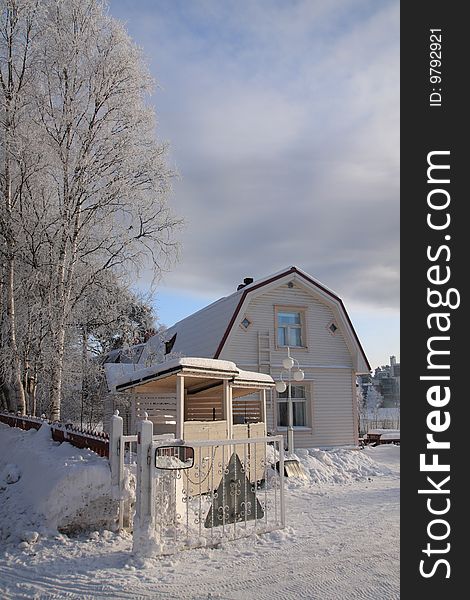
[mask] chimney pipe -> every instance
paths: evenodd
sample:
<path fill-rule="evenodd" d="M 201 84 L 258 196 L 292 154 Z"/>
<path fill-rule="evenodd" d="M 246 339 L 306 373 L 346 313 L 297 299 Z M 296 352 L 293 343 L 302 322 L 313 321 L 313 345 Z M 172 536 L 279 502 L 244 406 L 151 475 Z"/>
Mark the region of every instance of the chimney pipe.
<path fill-rule="evenodd" d="M 254 279 L 251 277 L 246 277 L 245 279 L 244 277 L 243 283 L 239 284 L 237 288 L 237 291 L 241 290 L 241 289 L 250 284 L 253 283 Z"/>

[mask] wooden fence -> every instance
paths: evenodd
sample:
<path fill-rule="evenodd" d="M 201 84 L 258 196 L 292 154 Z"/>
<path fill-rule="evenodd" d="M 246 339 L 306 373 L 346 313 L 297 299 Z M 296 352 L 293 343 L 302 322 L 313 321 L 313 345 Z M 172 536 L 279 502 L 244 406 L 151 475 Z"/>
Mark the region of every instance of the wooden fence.
<path fill-rule="evenodd" d="M 44 423 L 51 424 L 51 434 L 53 440 L 61 443 L 65 441 L 81 449 L 86 448 L 94 452 L 103 457 L 109 457 L 109 435 L 104 432 L 97 432 L 89 430 L 83 430 L 71 424 L 51 423 L 46 419 L 31 416 L 21 415 L 16 415 L 12 413 L 0 413 L 0 421 L 12 427 L 17 427 L 25 430 L 34 429 L 38 430 Z"/>

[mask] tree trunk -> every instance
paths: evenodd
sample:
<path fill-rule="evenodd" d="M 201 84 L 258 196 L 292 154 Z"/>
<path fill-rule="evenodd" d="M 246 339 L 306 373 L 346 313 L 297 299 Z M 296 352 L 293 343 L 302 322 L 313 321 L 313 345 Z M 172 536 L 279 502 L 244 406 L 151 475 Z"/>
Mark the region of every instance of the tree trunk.
<path fill-rule="evenodd" d="M 21 363 L 19 358 L 16 337 L 15 299 L 14 296 L 14 258 L 11 256 L 7 258 L 7 293 L 6 310 L 8 330 L 9 334 L 8 343 L 11 354 L 11 365 L 12 369 L 11 380 L 11 386 L 13 393 L 14 410 L 25 414 L 26 410 L 25 395 L 22 382 L 21 369 Z"/>
<path fill-rule="evenodd" d="M 83 327 L 82 332 L 82 370 L 81 393 L 81 401 L 80 424 L 81 428 L 83 428 L 84 415 L 85 411 L 85 402 L 87 395 L 87 379 L 86 381 L 87 373 L 87 336 L 86 329 L 87 328 Z"/>
<path fill-rule="evenodd" d="M 6 321 L 8 333 L 7 342 L 11 359 L 11 386 L 13 393 L 13 401 L 15 405 L 15 410 L 25 414 L 25 397 L 21 374 L 21 367 L 16 338 L 15 295 L 15 238 L 12 227 L 12 213 L 13 209 L 12 194 L 11 151 L 11 139 L 13 123 L 12 118 L 13 83 L 12 54 L 12 40 L 11 36 L 8 40 L 8 76 L 6 84 L 2 80 L 5 96 L 4 124 L 3 128 L 4 138 L 4 185 L 3 194 L 7 221 L 3 235 L 5 242 L 6 315 Z M 10 19 L 10 34 L 13 27 Z M 12 8 L 8 7 L 9 16 Z"/>
<path fill-rule="evenodd" d="M 64 361 L 65 343 L 65 325 L 62 324 L 58 333 L 56 341 L 55 356 L 52 358 L 55 363 L 53 367 L 51 377 L 50 402 L 49 417 L 51 421 L 60 421 L 61 411 L 62 385 Z"/>

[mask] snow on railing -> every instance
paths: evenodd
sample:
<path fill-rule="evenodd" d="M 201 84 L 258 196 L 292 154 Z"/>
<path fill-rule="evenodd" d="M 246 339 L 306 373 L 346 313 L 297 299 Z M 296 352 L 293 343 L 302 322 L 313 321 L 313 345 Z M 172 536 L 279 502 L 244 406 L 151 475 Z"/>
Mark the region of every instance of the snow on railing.
<path fill-rule="evenodd" d="M 28 430 L 33 428 L 37 430 L 45 423 L 51 425 L 51 433 L 53 441 L 63 442 L 67 442 L 78 448 L 86 448 L 91 450 L 103 457 L 109 457 L 109 435 L 104 432 L 98 432 L 90 430 L 84 430 L 72 424 L 65 424 L 57 422 L 52 423 L 44 417 L 37 417 L 26 415 L 2 412 L 0 415 L 0 421 L 5 423 L 10 426 Z"/>
<path fill-rule="evenodd" d="M 46 420 L 43 418 L 26 415 L 16 414 L 14 413 L 0 412 L 0 421 L 3 422 L 12 427 L 16 427 L 20 428 L 24 430 L 34 429 L 38 430 Z"/>

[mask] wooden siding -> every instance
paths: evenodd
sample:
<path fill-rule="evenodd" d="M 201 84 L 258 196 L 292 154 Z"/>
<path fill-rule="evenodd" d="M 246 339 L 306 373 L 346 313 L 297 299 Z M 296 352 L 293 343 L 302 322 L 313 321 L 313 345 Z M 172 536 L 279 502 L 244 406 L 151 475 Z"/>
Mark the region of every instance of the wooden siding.
<path fill-rule="evenodd" d="M 307 407 L 309 423 L 309 427 L 294 430 L 295 446 L 300 448 L 349 445 L 356 443 L 354 410 L 352 380 L 352 372 L 348 369 L 307 369 L 305 373 L 305 379 L 303 383 L 307 388 Z M 276 430 L 276 393 L 274 390 L 267 394 L 267 429 L 273 433 L 286 435 L 286 431 Z M 273 372 L 273 378 L 278 378 L 279 369 Z"/>
<path fill-rule="evenodd" d="M 259 393 L 255 393 L 237 398 L 233 398 L 232 403 L 233 420 L 235 424 L 251 423 L 255 423 L 261 421 L 261 402 Z"/>
<path fill-rule="evenodd" d="M 236 323 L 220 356 L 221 359 L 233 360 L 240 368 L 255 368 L 259 363 L 258 340 L 258 333 L 263 334 L 269 333 L 271 354 L 271 367 L 279 365 L 287 352 L 285 348 L 276 349 L 276 334 L 274 312 L 274 306 L 305 306 L 306 335 L 307 349 L 291 349 L 292 356 L 298 360 L 302 366 L 314 365 L 352 367 L 352 358 L 340 328 L 333 336 L 327 328 L 332 320 L 336 320 L 331 308 L 317 299 L 304 287 L 296 284 L 291 289 L 285 284 L 252 298 L 244 312 L 240 316 L 241 321 L 246 315 L 252 323 L 246 331 Z"/>
<path fill-rule="evenodd" d="M 172 394 L 140 394 L 134 394 L 134 423 L 144 418 L 144 413 L 147 413 L 149 419 L 153 424 L 154 434 L 175 433 L 176 427 L 176 397 Z"/>
<path fill-rule="evenodd" d="M 199 394 L 196 396 L 186 395 L 185 402 L 185 421 L 219 421 L 223 419 L 223 400 L 221 395 L 203 395 Z M 214 408 L 215 410 L 215 420 L 214 417 Z"/>

